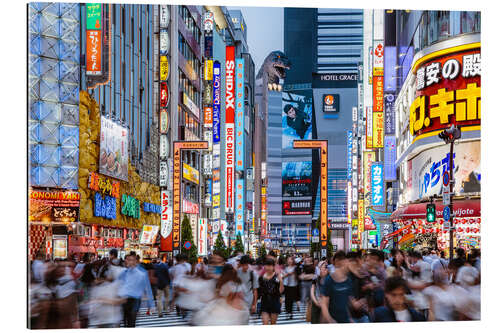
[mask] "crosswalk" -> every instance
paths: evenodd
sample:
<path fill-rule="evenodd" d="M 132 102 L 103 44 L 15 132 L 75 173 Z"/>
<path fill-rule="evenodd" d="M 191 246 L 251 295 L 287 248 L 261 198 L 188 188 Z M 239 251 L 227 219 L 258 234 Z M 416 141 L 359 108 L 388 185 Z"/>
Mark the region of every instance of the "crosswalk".
<path fill-rule="evenodd" d="M 163 315 L 160 319 L 156 313 L 149 315 L 146 314 L 148 308 L 141 308 L 138 313 L 136 323 L 136 327 L 165 327 L 186 326 L 190 326 L 191 313 L 184 318 L 177 315 L 175 310 Z M 294 307 L 293 319 L 289 319 L 289 315 L 285 311 L 284 306 L 284 302 L 281 303 L 283 307 L 277 321 L 277 325 L 294 324 L 306 324 L 305 317 L 306 308 L 304 304 L 300 306 L 300 311 L 297 312 L 296 304 Z M 252 314 L 249 321 L 249 325 L 262 325 L 262 321 L 258 314 Z"/>

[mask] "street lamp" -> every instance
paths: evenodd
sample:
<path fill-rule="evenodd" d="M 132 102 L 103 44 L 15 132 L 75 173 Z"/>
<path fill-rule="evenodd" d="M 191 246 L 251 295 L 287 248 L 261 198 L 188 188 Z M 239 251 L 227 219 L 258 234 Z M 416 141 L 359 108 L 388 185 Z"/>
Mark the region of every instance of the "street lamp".
<path fill-rule="evenodd" d="M 450 175 L 450 201 L 449 205 L 450 215 L 450 238 L 449 242 L 450 260 L 454 259 L 453 258 L 453 229 L 454 231 L 453 220 L 454 215 L 453 212 L 453 204 L 454 182 L 453 173 L 454 175 L 453 156 L 454 144 L 455 140 L 461 138 L 461 129 L 452 124 L 449 128 L 444 130 L 438 134 L 438 137 L 443 140 L 446 144 L 450 143 L 449 165 Z M 443 218 L 444 216 L 444 208 L 443 209 Z"/>

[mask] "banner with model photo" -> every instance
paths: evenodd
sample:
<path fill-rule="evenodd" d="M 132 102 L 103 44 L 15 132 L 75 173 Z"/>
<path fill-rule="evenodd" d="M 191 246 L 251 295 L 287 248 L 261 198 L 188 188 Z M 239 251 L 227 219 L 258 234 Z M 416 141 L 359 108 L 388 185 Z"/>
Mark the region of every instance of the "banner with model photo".
<path fill-rule="evenodd" d="M 282 197 L 307 197 L 312 196 L 312 162 L 307 161 L 303 162 L 282 162 Z"/>
<path fill-rule="evenodd" d="M 310 91 L 306 91 L 302 94 L 295 94 L 288 92 L 282 92 L 282 106 L 283 110 L 282 117 L 282 149 L 293 149 L 293 140 L 312 140 L 312 111 L 313 105 L 312 94 L 312 90 Z"/>
<path fill-rule="evenodd" d="M 101 116 L 100 146 L 99 169 L 99 173 L 115 178 L 126 181 L 128 180 L 128 129 L 119 125 L 111 120 Z"/>
<path fill-rule="evenodd" d="M 441 196 L 443 187 L 443 175 L 444 171 L 449 171 L 449 145 L 442 145 L 425 151 L 424 151 L 408 162 L 408 173 L 411 178 L 411 182 L 408 190 L 410 191 L 409 196 L 405 196 L 411 201 L 429 197 L 435 194 Z M 455 194 L 479 193 L 481 190 L 481 172 L 480 168 L 481 154 L 481 148 L 480 141 L 471 141 L 455 143 L 453 164 L 454 166 L 453 177 L 455 181 L 454 190 Z"/>

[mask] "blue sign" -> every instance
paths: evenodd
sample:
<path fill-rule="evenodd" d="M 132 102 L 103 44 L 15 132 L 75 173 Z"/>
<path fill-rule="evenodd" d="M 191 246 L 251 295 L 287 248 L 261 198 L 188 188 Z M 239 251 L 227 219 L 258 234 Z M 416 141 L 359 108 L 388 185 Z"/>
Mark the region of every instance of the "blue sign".
<path fill-rule="evenodd" d="M 348 131 L 347 135 L 348 149 L 348 153 L 347 164 L 348 162 L 347 168 L 348 172 L 347 177 L 348 175 L 348 180 L 351 180 L 352 178 L 352 157 L 353 137 L 353 133 L 352 131 Z"/>
<path fill-rule="evenodd" d="M 396 168 L 396 137 L 392 136 L 386 135 L 384 139 L 384 181 L 397 181 Z"/>
<path fill-rule="evenodd" d="M 143 204 L 143 209 L 146 213 L 147 212 L 158 214 L 161 214 L 161 206 L 159 205 L 154 204 L 145 202 Z"/>
<path fill-rule="evenodd" d="M 450 178 L 449 173 L 448 171 L 444 171 L 443 174 L 443 184 L 444 186 L 448 186 L 449 184 Z"/>
<path fill-rule="evenodd" d="M 315 228 L 314 230 L 313 228 L 312 235 L 315 237 L 319 236 L 319 229 Z"/>
<path fill-rule="evenodd" d="M 216 60 L 213 65 L 213 75 L 214 79 L 213 84 L 213 143 L 215 144 L 220 142 L 220 118 L 221 96 L 221 64 Z"/>
<path fill-rule="evenodd" d="M 450 216 L 451 214 L 449 206 L 445 206 L 443 210 L 443 218 L 447 223 L 450 219 Z"/>
<path fill-rule="evenodd" d="M 371 178 L 372 200 L 372 206 L 384 206 L 384 201 L 385 197 L 384 192 L 383 171 L 383 167 L 382 163 L 378 162 L 379 163 L 373 163 L 371 167 Z"/>
<path fill-rule="evenodd" d="M 102 217 L 108 219 L 116 219 L 116 198 L 104 194 L 104 199 L 100 193 L 96 192 L 95 194 L 94 207 L 94 216 L 98 217 Z"/>
<path fill-rule="evenodd" d="M 191 243 L 188 241 L 186 241 L 183 246 L 184 246 L 185 249 L 188 250 L 191 248 Z"/>

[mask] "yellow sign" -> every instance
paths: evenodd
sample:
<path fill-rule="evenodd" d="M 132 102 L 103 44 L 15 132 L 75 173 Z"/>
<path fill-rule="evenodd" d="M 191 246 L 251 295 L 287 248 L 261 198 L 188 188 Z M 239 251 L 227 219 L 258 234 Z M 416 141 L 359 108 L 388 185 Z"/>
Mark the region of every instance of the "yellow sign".
<path fill-rule="evenodd" d="M 197 170 L 185 163 L 183 163 L 183 178 L 184 178 L 193 182 L 197 184 L 199 184 L 199 171 Z"/>
<path fill-rule="evenodd" d="M 161 56 L 160 59 L 160 79 L 161 81 L 165 81 L 168 79 L 169 69 L 169 65 L 168 61 L 167 56 Z"/>
<path fill-rule="evenodd" d="M 360 227 L 361 228 L 364 230 L 364 204 L 364 200 L 358 200 L 358 219 Z M 363 227 L 361 227 L 362 225 Z"/>
<path fill-rule="evenodd" d="M 373 148 L 384 148 L 384 112 L 373 112 L 373 139 L 372 137 Z"/>
<path fill-rule="evenodd" d="M 296 140 L 294 141 L 293 142 L 293 148 L 300 149 L 307 149 L 307 148 L 311 149 L 318 148 L 322 148 L 323 145 L 321 140 Z"/>
<path fill-rule="evenodd" d="M 367 107 L 366 110 L 366 148 L 369 149 L 373 148 L 373 116 L 372 107 Z"/>
<path fill-rule="evenodd" d="M 206 60 L 204 66 L 204 79 L 207 81 L 212 81 L 213 79 L 213 60 Z"/>

